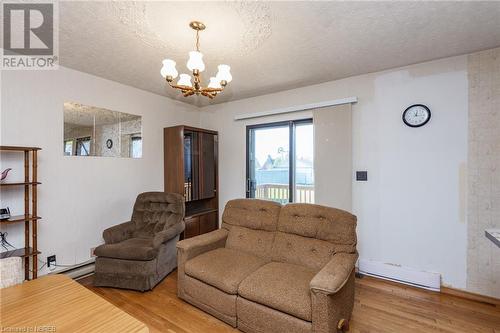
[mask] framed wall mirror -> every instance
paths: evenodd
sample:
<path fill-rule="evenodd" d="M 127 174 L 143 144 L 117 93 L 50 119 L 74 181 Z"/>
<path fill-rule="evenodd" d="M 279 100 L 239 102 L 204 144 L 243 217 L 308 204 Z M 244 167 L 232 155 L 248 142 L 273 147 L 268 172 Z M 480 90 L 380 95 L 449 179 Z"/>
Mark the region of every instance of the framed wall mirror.
<path fill-rule="evenodd" d="M 71 102 L 64 102 L 64 127 L 63 154 L 66 156 L 94 156 L 109 157 L 142 158 L 142 117 L 137 115 L 114 111 L 92 106 Z"/>

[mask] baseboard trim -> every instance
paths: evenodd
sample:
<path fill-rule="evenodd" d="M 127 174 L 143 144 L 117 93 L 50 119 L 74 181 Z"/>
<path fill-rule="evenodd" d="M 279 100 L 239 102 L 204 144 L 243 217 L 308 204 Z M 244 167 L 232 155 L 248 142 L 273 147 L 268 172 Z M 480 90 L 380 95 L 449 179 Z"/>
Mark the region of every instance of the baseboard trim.
<path fill-rule="evenodd" d="M 416 287 L 439 292 L 441 285 L 440 281 L 441 277 L 439 273 L 423 271 L 409 267 L 387 263 L 363 259 L 359 259 L 359 273 L 366 275 L 397 282 L 403 284 L 410 285 Z"/>
<path fill-rule="evenodd" d="M 450 287 L 441 286 L 439 293 L 444 295 L 448 295 L 457 297 L 473 301 L 479 302 L 490 305 L 500 308 L 500 299 L 489 296 L 479 294 L 470 292 L 463 290 Z M 407 286 L 421 290 L 422 288 L 410 285 L 399 281 L 393 280 L 389 280 L 381 277 L 370 275 L 364 274 L 359 271 L 356 266 L 356 277 L 361 278 L 365 276 L 384 281 L 388 281 L 394 283 Z M 429 291 L 435 292 L 430 290 L 426 289 Z"/>
<path fill-rule="evenodd" d="M 462 290 L 449 287 L 446 287 L 442 286 L 441 289 L 441 293 L 443 294 L 455 296 L 466 299 L 475 301 L 492 305 L 498 307 L 500 307 L 500 299 L 489 296 L 474 293 Z"/>

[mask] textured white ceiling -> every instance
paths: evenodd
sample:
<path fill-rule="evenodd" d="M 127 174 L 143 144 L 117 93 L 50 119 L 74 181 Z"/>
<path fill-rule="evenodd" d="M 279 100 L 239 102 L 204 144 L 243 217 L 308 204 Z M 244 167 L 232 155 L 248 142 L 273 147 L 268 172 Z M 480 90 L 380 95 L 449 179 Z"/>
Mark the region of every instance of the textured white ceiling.
<path fill-rule="evenodd" d="M 60 57 L 62 65 L 200 106 L 209 103 L 204 97 L 184 97 L 166 85 L 159 73 L 162 59 L 169 57 L 176 61 L 179 72 L 188 72 L 185 66 L 188 52 L 194 49 L 194 34 L 187 24 L 192 20 L 202 20 L 208 27 L 201 34 L 201 49 L 207 69 L 203 74 L 205 80 L 214 75 L 218 64 L 225 63 L 232 67 L 233 80 L 224 93 L 218 96 L 212 103 L 245 98 L 381 70 L 500 46 L 500 2 L 232 2 L 202 2 L 146 1 L 124 2 L 120 1 L 92 2 L 60 2 Z"/>

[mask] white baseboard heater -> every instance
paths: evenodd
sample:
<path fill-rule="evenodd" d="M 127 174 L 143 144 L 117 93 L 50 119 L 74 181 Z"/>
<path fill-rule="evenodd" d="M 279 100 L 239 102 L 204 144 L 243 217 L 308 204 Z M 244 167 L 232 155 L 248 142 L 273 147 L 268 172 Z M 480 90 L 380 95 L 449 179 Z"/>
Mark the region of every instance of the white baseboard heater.
<path fill-rule="evenodd" d="M 50 273 L 48 274 L 63 274 L 75 280 L 77 280 L 85 277 L 89 275 L 94 273 L 95 269 L 95 258 L 91 258 L 91 259 L 85 262 L 60 270 L 56 272 Z"/>
<path fill-rule="evenodd" d="M 358 266 L 359 273 L 365 275 L 371 276 L 405 284 L 434 291 L 440 291 L 441 281 L 441 276 L 439 273 L 420 271 L 415 269 L 393 264 L 361 259 L 360 258 Z"/>

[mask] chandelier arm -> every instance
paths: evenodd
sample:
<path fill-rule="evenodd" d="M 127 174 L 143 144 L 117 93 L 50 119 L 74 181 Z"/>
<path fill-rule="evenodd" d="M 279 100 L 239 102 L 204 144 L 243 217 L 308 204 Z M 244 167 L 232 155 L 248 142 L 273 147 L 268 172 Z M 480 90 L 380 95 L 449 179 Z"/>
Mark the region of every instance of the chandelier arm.
<path fill-rule="evenodd" d="M 195 91 L 194 90 L 190 90 L 186 92 L 182 95 L 185 97 L 191 96 L 191 95 L 195 94 Z"/>
<path fill-rule="evenodd" d="M 223 88 L 203 88 L 202 90 L 203 92 L 212 93 L 218 93 L 223 91 L 225 89 Z"/>
<path fill-rule="evenodd" d="M 204 96 L 209 97 L 207 98 L 212 99 L 217 95 L 215 94 L 210 93 L 203 91 L 200 93 Z"/>
<path fill-rule="evenodd" d="M 187 86 L 179 85 L 172 84 L 169 82 L 170 87 L 181 90 L 184 92 L 185 91 L 193 91 L 196 90 L 192 87 Z"/>
<path fill-rule="evenodd" d="M 212 93 L 212 92 L 217 93 L 222 92 L 224 91 L 224 87 L 218 88 L 213 88 L 205 87 L 207 88 L 203 88 L 200 90 L 204 91 Z"/>

